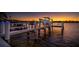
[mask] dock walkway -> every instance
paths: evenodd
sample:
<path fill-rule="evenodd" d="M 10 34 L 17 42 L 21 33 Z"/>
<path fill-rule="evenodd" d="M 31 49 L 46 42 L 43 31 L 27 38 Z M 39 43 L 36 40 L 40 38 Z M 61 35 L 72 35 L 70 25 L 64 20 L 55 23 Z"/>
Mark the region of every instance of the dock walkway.
<path fill-rule="evenodd" d="M 4 40 L 0 37 L 0 47 L 10 47 L 10 45 Z"/>
<path fill-rule="evenodd" d="M 33 31 L 41 29 L 45 29 L 49 27 L 51 26 L 47 26 L 46 27 L 34 28 L 30 28 L 21 30 L 13 31 L 10 32 L 10 35 L 14 35 L 22 33 L 27 32 Z M 63 26 L 53 26 L 52 24 L 51 27 L 59 27 L 59 28 Z"/>

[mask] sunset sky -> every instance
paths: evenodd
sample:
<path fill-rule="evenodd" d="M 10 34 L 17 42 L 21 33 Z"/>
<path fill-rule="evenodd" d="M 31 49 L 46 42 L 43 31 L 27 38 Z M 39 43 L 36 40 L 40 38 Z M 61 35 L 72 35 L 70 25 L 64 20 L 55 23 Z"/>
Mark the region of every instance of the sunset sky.
<path fill-rule="evenodd" d="M 37 20 L 38 22 L 39 18 L 45 17 L 49 17 L 55 21 L 79 21 L 79 13 L 77 12 L 7 12 L 6 14 L 9 16 L 11 16 L 11 18 L 15 18 L 17 20 L 26 21 L 30 21 Z"/>

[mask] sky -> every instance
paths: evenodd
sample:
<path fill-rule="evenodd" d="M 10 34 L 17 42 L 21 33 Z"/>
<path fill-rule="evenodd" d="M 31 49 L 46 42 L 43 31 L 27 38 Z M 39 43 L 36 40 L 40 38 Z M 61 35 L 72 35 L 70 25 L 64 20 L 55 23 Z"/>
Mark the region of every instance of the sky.
<path fill-rule="evenodd" d="M 55 21 L 79 21 L 79 12 L 7 12 L 6 14 L 9 16 L 11 16 L 11 18 L 15 18 L 16 20 L 27 21 L 31 21 L 35 20 L 38 21 L 39 19 L 40 18 L 45 17 L 49 17 Z"/>

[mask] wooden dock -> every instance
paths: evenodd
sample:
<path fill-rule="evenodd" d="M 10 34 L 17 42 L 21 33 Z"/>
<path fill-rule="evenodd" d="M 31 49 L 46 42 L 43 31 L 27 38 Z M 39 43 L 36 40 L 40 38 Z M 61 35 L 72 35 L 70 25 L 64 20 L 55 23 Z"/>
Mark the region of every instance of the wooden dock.
<path fill-rule="evenodd" d="M 11 25 L 15 24 L 15 23 L 12 23 L 11 22 L 6 20 L 6 21 L 2 21 L 0 22 L 0 28 L 2 29 L 0 30 L 0 37 L 4 37 L 6 41 L 7 40 L 8 42 L 10 42 L 10 36 L 12 36 L 12 35 L 20 34 L 20 33 L 25 33 L 26 32 L 28 35 L 29 36 L 30 32 L 33 32 L 35 33 L 38 32 L 38 36 L 40 36 L 40 32 L 41 32 L 41 30 L 44 30 L 44 33 L 46 33 L 46 31 L 48 29 L 49 34 L 51 32 L 51 28 L 53 28 L 53 27 L 58 27 L 58 28 L 61 28 L 62 33 L 64 31 L 64 23 L 62 22 L 61 25 L 57 25 L 55 26 L 53 25 L 53 22 L 49 22 L 48 25 L 44 24 L 45 23 L 40 21 L 38 23 L 34 23 L 35 24 L 30 26 L 30 23 L 27 23 L 27 22 L 22 22 L 24 25 L 20 27 L 17 26 L 17 27 L 11 27 Z M 15 30 L 16 28 L 19 28 L 20 30 Z M 16 24 L 19 24 L 16 22 Z M 0 40 L 3 40 L 0 38 Z M 21 22 L 18 22 L 21 23 Z M 42 26 L 42 25 L 44 25 Z M 54 22 L 55 23 L 55 22 Z M 58 22 L 57 22 L 58 23 Z M 38 26 L 37 26 L 38 25 Z M 20 28 L 21 28 L 21 29 Z M 53 30 L 53 29 L 52 29 Z M 6 44 L 7 45 L 7 44 Z"/>

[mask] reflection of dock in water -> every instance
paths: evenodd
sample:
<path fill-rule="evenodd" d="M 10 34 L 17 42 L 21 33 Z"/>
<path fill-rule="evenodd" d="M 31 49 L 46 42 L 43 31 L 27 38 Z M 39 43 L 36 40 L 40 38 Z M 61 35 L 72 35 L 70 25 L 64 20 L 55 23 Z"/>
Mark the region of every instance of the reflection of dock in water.
<path fill-rule="evenodd" d="M 49 46 L 51 45 L 53 46 L 57 44 L 51 43 L 51 41 L 49 43 L 45 43 L 49 41 L 46 41 L 46 40 L 44 41 L 44 40 L 42 40 L 43 38 L 41 38 L 41 32 L 42 32 L 41 30 L 43 30 L 44 33 L 44 37 L 46 36 L 47 32 L 46 32 L 48 30 L 48 35 L 50 36 L 52 32 L 51 31 L 53 31 L 53 29 L 54 27 L 61 28 L 61 34 L 63 39 L 64 23 L 63 22 L 61 22 L 61 25 L 53 25 L 54 23 L 60 23 L 60 22 L 55 22 L 53 23 L 53 21 L 50 21 L 45 19 L 49 19 L 49 18 L 44 18 L 43 22 L 42 19 L 39 19 L 39 21 L 37 22 L 30 23 L 30 22 L 21 22 L 21 21 L 17 21 L 15 22 L 15 21 L 8 21 L 6 20 L 6 21 L 2 21 L 0 23 L 1 30 L 0 30 L 1 32 L 0 32 L 1 34 L 0 34 L 1 37 L 3 37 L 5 40 L 8 41 L 9 44 L 12 36 L 15 36 L 21 34 L 21 33 L 26 33 L 26 36 L 29 41 L 31 39 L 31 34 L 33 34 L 35 36 L 34 39 L 39 39 L 34 41 L 34 43 L 35 41 L 38 41 L 39 44 L 42 44 L 43 43 L 43 44 L 47 44 L 45 45 L 46 47 L 47 45 Z M 20 25 L 22 25 L 21 27 Z M 19 25 L 17 26 L 17 25 Z M 62 40 L 64 40 L 62 39 Z M 20 37 L 19 37 L 20 38 Z M 50 43 L 50 44 L 49 44 Z"/>

